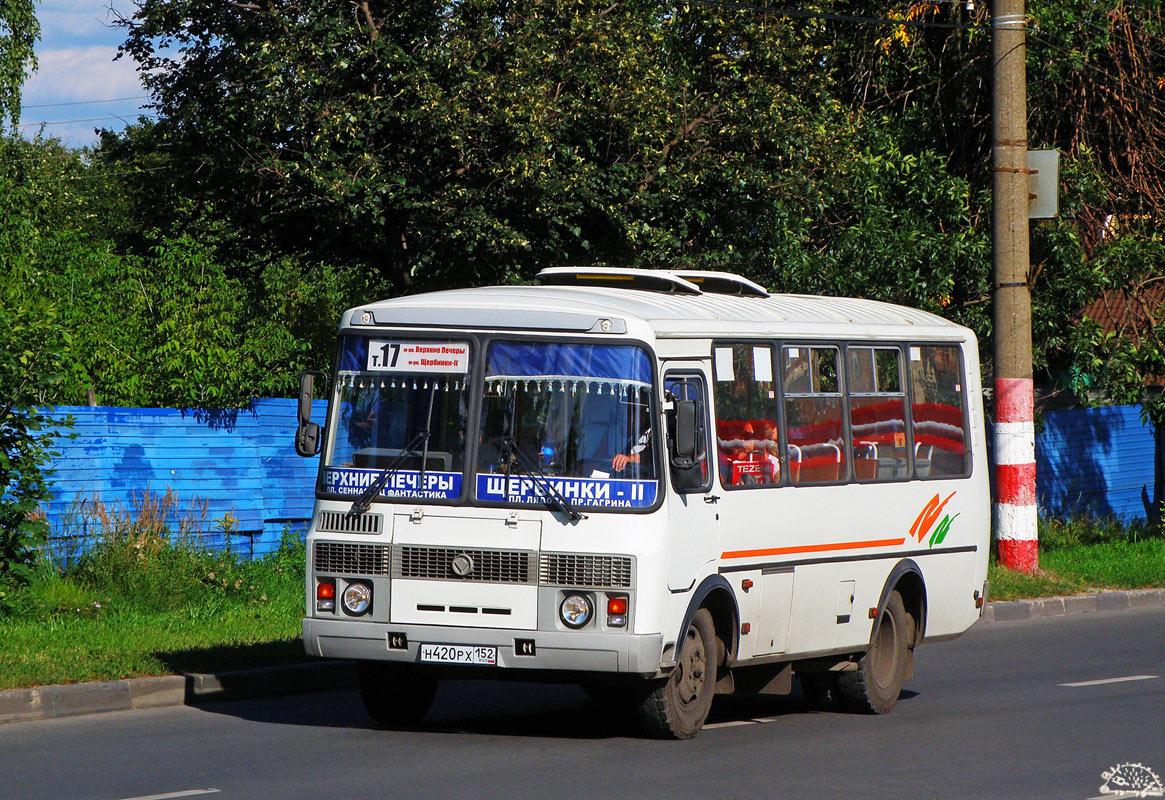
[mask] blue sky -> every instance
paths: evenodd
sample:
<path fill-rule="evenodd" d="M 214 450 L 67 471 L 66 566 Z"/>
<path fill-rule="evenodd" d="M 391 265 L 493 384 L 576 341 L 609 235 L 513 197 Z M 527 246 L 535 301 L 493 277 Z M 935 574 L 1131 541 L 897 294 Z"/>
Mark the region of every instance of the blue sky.
<path fill-rule="evenodd" d="M 45 0 L 36 6 L 41 28 L 41 38 L 37 46 L 39 68 L 24 85 L 22 96 L 21 132 L 28 138 L 34 137 L 43 121 L 45 137 L 59 137 L 66 145 L 77 147 L 97 144 L 94 128 L 120 129 L 144 112 L 140 105 L 147 102 L 132 59 L 113 60 L 124 37 L 112 24 L 116 17 L 110 10 L 110 6 L 128 15 L 134 8 L 128 0 Z"/>

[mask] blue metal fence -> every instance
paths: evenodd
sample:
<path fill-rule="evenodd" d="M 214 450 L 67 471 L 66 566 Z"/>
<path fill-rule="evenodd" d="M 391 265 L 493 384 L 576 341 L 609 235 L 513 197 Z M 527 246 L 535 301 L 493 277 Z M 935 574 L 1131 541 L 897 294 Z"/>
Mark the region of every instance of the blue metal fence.
<path fill-rule="evenodd" d="M 73 416 L 75 438 L 58 442 L 61 455 L 52 463 L 55 500 L 46 508 L 56 549 L 72 552 L 82 549 L 90 532 L 84 505 L 99 501 L 106 507 L 133 511 L 147 492 L 159 498 L 172 491 L 176 513 L 170 521 L 176 526 L 176 516 L 203 517 L 202 540 L 211 547 L 229 544 L 237 552 L 253 556 L 275 550 L 285 528 L 303 529 L 310 518 L 318 459 L 297 457 L 292 446 L 296 420 L 295 400 L 270 399 L 256 401 L 249 410 L 216 412 L 108 407 L 56 407 L 55 417 Z M 314 418 L 322 421 L 327 402 L 316 400 Z"/>
<path fill-rule="evenodd" d="M 1044 414 L 1036 439 L 1037 471 L 1037 499 L 1042 512 L 1055 516 L 1073 516 L 1114 517 L 1126 522 L 1154 517 L 1161 510 L 1161 467 L 1160 436 L 1140 419 L 1140 406 L 1113 406 L 1055 411 Z"/>
<path fill-rule="evenodd" d="M 47 510 L 57 549 L 81 550 L 89 534 L 79 504 L 99 501 L 131 511 L 147 491 L 158 497 L 172 491 L 179 513 L 206 503 L 204 542 L 219 547 L 227 541 L 236 552 L 256 556 L 275 550 L 286 527 L 302 533 L 310 517 L 318 458 L 305 459 L 295 455 L 292 444 L 296 418 L 295 400 L 268 399 L 242 411 L 216 412 L 97 407 L 57 407 L 57 417 L 74 416 L 76 438 L 61 442 L 52 481 L 56 497 Z M 1045 414 L 1036 442 L 1038 499 L 1042 512 L 1059 516 L 1077 514 L 1117 517 L 1125 521 L 1142 520 L 1156 512 L 1161 502 L 1161 451 L 1152 427 L 1141 423 L 1138 406 L 1055 411 Z M 322 422 L 326 403 L 316 400 L 314 417 Z"/>

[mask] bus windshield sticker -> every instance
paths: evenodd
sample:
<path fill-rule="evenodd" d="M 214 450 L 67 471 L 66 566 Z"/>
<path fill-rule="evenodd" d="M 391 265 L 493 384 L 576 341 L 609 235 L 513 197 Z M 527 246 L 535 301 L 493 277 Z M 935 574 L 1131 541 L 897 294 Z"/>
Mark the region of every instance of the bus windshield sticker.
<path fill-rule="evenodd" d="M 654 504 L 657 491 L 657 482 L 650 480 L 602 479 L 550 477 L 546 480 L 562 497 L 583 507 L 614 508 L 647 508 Z M 544 490 L 535 479 L 525 476 L 508 476 L 496 474 L 482 474 L 477 476 L 477 498 L 482 501 L 527 504 L 544 504 L 549 500 Z"/>
<path fill-rule="evenodd" d="M 464 374 L 468 373 L 469 355 L 469 344 L 459 342 L 426 342 L 405 340 L 391 341 L 369 340 L 368 346 L 366 370 L 370 371 L 418 374 L 419 373 Z"/>
<path fill-rule="evenodd" d="M 395 498 L 455 500 L 461 496 L 462 474 L 457 472 L 426 470 L 422 486 L 420 480 L 420 472 L 416 470 L 399 470 L 390 476 L 378 496 Z M 359 495 L 379 476 L 382 470 L 368 469 L 327 467 L 324 473 L 324 492 L 335 495 Z"/>

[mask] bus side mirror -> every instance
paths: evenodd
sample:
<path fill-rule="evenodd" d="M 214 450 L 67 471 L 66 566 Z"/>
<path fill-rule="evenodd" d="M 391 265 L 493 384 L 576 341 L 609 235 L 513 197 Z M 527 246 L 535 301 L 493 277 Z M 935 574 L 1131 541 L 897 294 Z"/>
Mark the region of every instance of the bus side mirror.
<path fill-rule="evenodd" d="M 322 444 L 319 424 L 311 421 L 312 404 L 314 391 L 314 377 L 319 376 L 326 379 L 324 373 L 312 370 L 305 370 L 300 373 L 299 384 L 298 406 L 297 410 L 298 422 L 294 443 L 295 449 L 299 456 L 310 457 L 317 455 L 320 451 Z"/>
<path fill-rule="evenodd" d="M 675 403 L 675 422 L 672 442 L 671 465 L 678 469 L 690 469 L 703 459 L 699 446 L 698 404 L 691 400 L 680 400 Z"/>

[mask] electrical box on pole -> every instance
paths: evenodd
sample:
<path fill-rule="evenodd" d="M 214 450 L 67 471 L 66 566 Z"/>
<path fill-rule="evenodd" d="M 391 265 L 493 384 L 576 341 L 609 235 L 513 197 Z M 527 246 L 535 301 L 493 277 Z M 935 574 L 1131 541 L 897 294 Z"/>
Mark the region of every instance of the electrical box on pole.
<path fill-rule="evenodd" d="M 1040 219 L 1053 218 L 1058 215 L 1058 178 L 1059 150 L 1051 149 L 1049 150 L 1028 150 L 1027 155 L 1029 206 L 1028 215 L 1030 219 Z"/>

